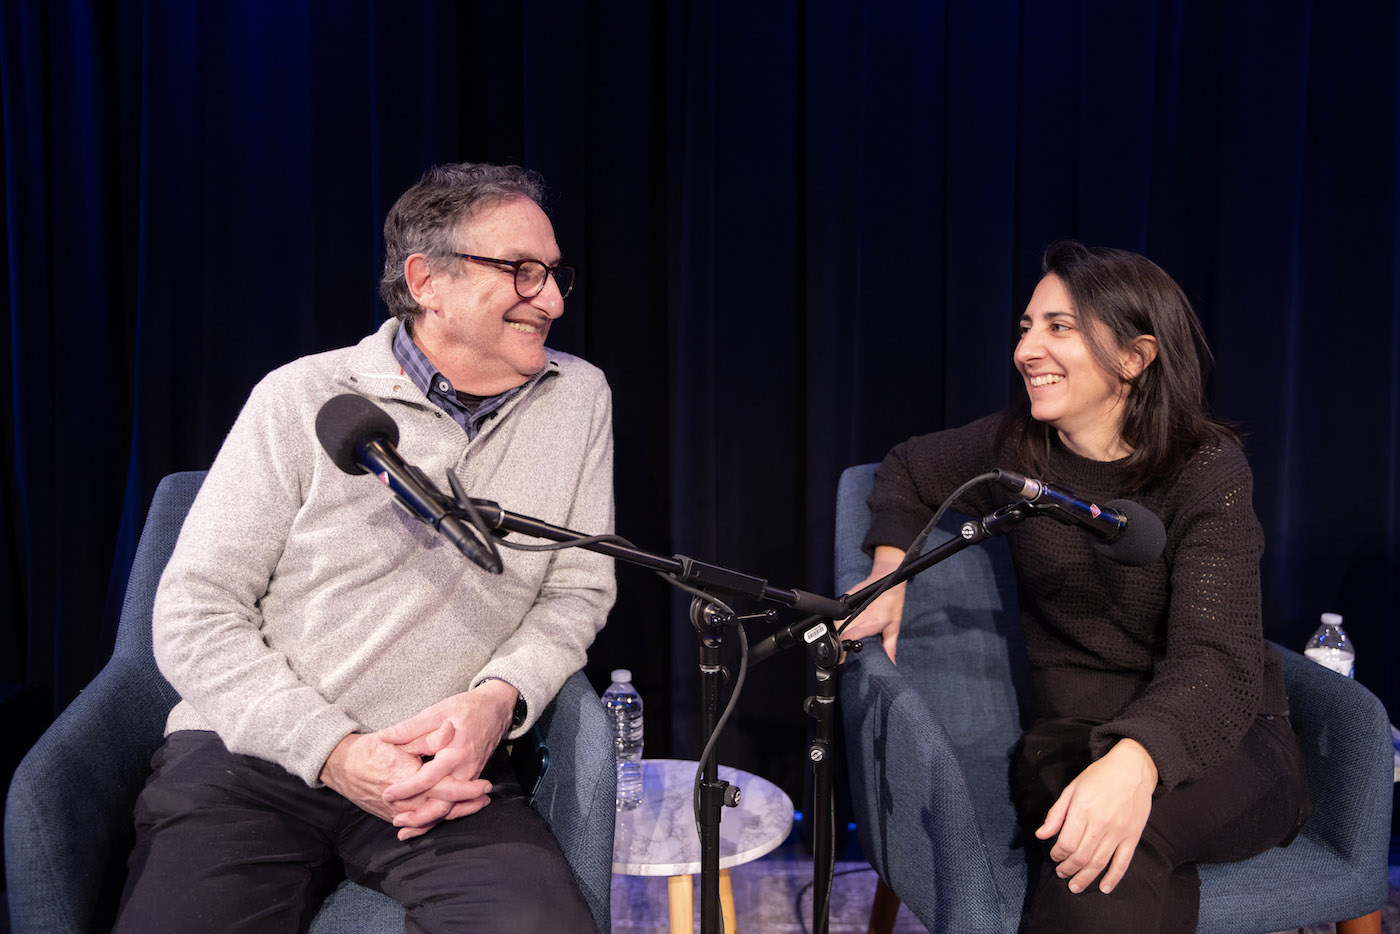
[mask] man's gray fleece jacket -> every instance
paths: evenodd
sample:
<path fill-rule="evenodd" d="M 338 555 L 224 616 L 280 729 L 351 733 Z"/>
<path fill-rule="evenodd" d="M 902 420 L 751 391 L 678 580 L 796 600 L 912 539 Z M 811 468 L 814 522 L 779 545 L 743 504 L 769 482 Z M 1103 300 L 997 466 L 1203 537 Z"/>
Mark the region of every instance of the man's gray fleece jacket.
<path fill-rule="evenodd" d="M 399 452 L 445 491 L 450 468 L 470 495 L 497 501 L 503 508 L 592 535 L 613 530 L 611 399 L 602 371 L 577 358 L 551 351 L 545 372 L 510 399 L 472 441 L 403 374 L 391 350 L 396 319 L 352 347 L 303 358 L 272 372 L 256 386 L 207 475 L 160 584 L 155 604 L 154 645 L 159 668 L 183 698 L 170 713 L 165 730 L 215 730 L 231 751 L 274 761 L 314 787 L 327 756 L 346 734 L 384 728 L 492 677 L 514 685 L 528 704 L 529 718 L 511 734 L 522 735 L 584 658 L 616 595 L 612 560 L 579 548 L 550 552 L 502 551 L 506 572 L 494 576 L 472 564 L 430 527 L 401 511 L 375 475 L 347 475 L 333 464 L 317 440 L 313 423 L 324 401 L 348 391 L 367 396 L 391 414 L 400 429 Z"/>

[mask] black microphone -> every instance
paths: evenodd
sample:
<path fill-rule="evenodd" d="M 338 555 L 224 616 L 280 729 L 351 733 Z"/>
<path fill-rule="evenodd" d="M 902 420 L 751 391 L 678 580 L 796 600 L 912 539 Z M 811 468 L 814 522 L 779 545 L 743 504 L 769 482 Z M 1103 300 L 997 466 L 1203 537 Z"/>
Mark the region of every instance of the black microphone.
<path fill-rule="evenodd" d="M 389 489 L 395 500 L 412 515 L 431 525 L 477 566 L 493 574 L 504 571 L 499 556 L 483 546 L 466 525 L 444 508 L 442 495 L 417 469 L 406 463 L 396 449 L 399 436 L 397 425 L 389 414 L 362 395 L 347 393 L 333 397 L 322 406 L 316 418 L 315 429 L 319 441 L 337 467 L 349 474 L 374 473 Z"/>
<path fill-rule="evenodd" d="M 1159 558 L 1166 544 L 1166 533 L 1162 522 L 1154 513 L 1137 503 L 1126 499 L 1114 500 L 1102 506 L 1080 499 L 1073 491 L 1002 469 L 993 469 L 998 481 L 1026 500 L 1033 510 L 1050 516 L 1066 524 L 1078 525 L 1099 539 L 1094 544 L 1095 550 L 1117 562 L 1131 566 L 1143 566 Z"/>

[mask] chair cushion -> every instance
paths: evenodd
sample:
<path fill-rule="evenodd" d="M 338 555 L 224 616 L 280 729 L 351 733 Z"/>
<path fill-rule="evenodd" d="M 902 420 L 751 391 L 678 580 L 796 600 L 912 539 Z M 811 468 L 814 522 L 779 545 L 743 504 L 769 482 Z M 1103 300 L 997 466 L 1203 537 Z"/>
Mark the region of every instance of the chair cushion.
<path fill-rule="evenodd" d="M 346 880 L 327 899 L 309 928 L 309 934 L 405 934 L 405 913 L 403 908 L 389 897 Z"/>

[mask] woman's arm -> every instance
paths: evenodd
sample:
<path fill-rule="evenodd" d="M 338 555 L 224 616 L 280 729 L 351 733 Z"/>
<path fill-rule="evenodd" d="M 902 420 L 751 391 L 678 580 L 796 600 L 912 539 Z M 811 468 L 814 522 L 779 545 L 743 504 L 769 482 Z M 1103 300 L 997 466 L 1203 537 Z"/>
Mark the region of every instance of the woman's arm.
<path fill-rule="evenodd" d="M 1224 443 L 1198 454 L 1177 479 L 1170 497 L 1177 503 L 1169 522 L 1170 599 L 1165 654 L 1155 665 L 1149 686 L 1115 718 L 1092 731 L 1091 750 L 1100 756 L 1126 736 L 1148 748 L 1159 770 L 1159 792 L 1196 779 L 1234 750 L 1259 711 L 1264 691 L 1263 677 L 1266 646 L 1263 640 L 1259 567 L 1263 544 L 1263 532 L 1252 507 L 1252 478 L 1242 450 Z"/>
<path fill-rule="evenodd" d="M 991 415 L 963 427 L 915 437 L 896 446 L 886 456 L 877 471 L 867 503 L 871 511 L 871 523 L 862 546 L 875 558 L 870 575 L 848 592 L 855 592 L 895 570 L 908 548 L 950 494 L 969 479 L 996 466 L 993 444 L 1002 415 Z M 901 583 L 891 588 L 867 608 L 843 634 L 843 638 L 858 639 L 881 634 L 886 653 L 894 661 L 906 586 Z M 985 489 L 970 491 L 957 508 L 966 512 L 985 512 L 990 501 Z"/>

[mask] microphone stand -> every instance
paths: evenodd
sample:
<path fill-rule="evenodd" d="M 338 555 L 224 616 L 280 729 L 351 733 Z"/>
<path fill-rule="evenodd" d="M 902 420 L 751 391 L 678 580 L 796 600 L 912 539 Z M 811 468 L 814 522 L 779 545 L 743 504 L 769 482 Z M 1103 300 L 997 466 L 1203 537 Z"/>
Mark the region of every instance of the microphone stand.
<path fill-rule="evenodd" d="M 812 615 L 776 632 L 753 648 L 749 664 L 756 665 L 782 651 L 805 644 L 816 669 L 817 692 L 804 701 L 804 711 L 817 722 L 808 756 L 814 767 L 813 891 L 813 934 L 826 934 L 829 926 L 830 881 L 834 872 L 834 804 L 830 764 L 837 693 L 835 674 L 843 649 L 860 652 L 860 642 L 841 642 L 834 623 L 882 588 L 902 582 L 961 551 L 1007 531 L 1036 513 L 1028 501 L 1020 501 L 1000 508 L 982 518 L 965 520 L 954 538 L 903 564 L 898 570 L 858 591 L 835 600 L 799 590 L 772 587 L 766 580 L 680 555 L 666 557 L 613 541 L 592 541 L 579 544 L 584 548 L 663 573 L 706 593 L 716 591 L 784 605 Z M 714 748 L 701 764 L 699 833 L 701 848 L 701 934 L 719 934 L 721 919 L 719 903 L 719 827 L 723 807 L 738 806 L 742 790 L 718 779 L 717 752 Z M 719 687 L 726 676 L 720 658 L 723 627 L 757 619 L 772 619 L 773 611 L 748 617 L 730 616 L 699 595 L 692 600 L 690 618 L 700 642 L 701 712 L 705 735 L 711 735 L 717 719 Z M 490 500 L 470 498 L 471 509 L 494 533 L 516 532 L 561 543 L 589 536 L 524 515 L 509 512 Z M 458 507 L 466 506 L 465 496 L 449 471 Z"/>
<path fill-rule="evenodd" d="M 705 594 L 717 591 L 757 600 L 766 600 L 827 618 L 843 618 L 850 613 L 845 602 L 802 591 L 772 587 L 763 579 L 680 555 L 665 557 L 614 541 L 587 541 L 578 546 L 669 575 Z M 718 778 L 717 750 L 712 749 L 701 764 L 700 807 L 698 826 L 701 848 L 701 934 L 719 934 L 722 921 L 719 902 L 719 830 L 722 808 L 738 806 L 742 790 Z M 717 719 L 719 689 L 726 673 L 720 661 L 723 627 L 757 619 L 771 619 L 776 613 L 770 612 L 746 617 L 730 616 L 700 595 L 692 601 L 690 618 L 700 640 L 701 712 L 705 735 L 712 735 Z M 460 512 L 467 519 L 473 511 L 493 533 L 515 532 L 559 542 L 569 542 L 590 536 L 503 509 L 494 501 L 470 498 L 471 511 Z M 458 509 L 467 505 L 454 476 L 449 472 Z M 839 653 L 832 649 L 833 664 Z"/>
<path fill-rule="evenodd" d="M 715 919 L 722 919 L 718 887 L 720 828 L 723 806 L 737 806 L 742 791 L 718 779 L 718 747 L 711 747 L 701 764 L 697 826 L 701 847 L 701 931 L 716 931 Z M 712 736 L 717 721 L 719 690 L 726 673 L 720 662 L 721 635 L 728 618 L 713 604 L 696 595 L 691 601 L 690 618 L 699 638 L 702 736 Z"/>
<path fill-rule="evenodd" d="M 816 722 L 808 755 L 813 767 L 813 934 L 827 934 L 829 923 L 830 882 L 834 874 L 834 797 L 832 789 L 830 757 L 833 751 L 833 725 L 837 695 L 836 673 L 842 650 L 860 652 L 861 642 L 840 640 L 833 618 L 815 614 L 790 625 L 754 647 L 749 660 L 752 667 L 780 652 L 805 643 L 815 668 L 816 693 L 805 700 L 804 711 Z M 838 599 L 849 607 L 857 607 L 881 590 L 904 581 L 967 548 L 1004 533 L 1036 513 L 1028 502 L 1022 501 L 1001 508 L 979 519 L 964 520 L 956 537 L 912 559 L 888 575 L 855 592 Z"/>
<path fill-rule="evenodd" d="M 719 895 L 720 824 L 723 807 L 736 807 L 741 799 L 742 789 L 718 778 L 718 748 L 710 746 L 700 765 L 698 830 L 701 846 L 701 929 L 705 932 L 717 931 L 716 921 L 722 919 Z M 689 615 L 700 642 L 700 671 L 702 736 L 713 736 L 718 717 L 720 687 L 727 678 L 727 670 L 719 663 L 723 629 L 726 625 L 739 625 L 745 620 L 776 617 L 776 611 L 737 617 L 723 613 L 714 603 L 697 594 L 692 600 Z"/>

